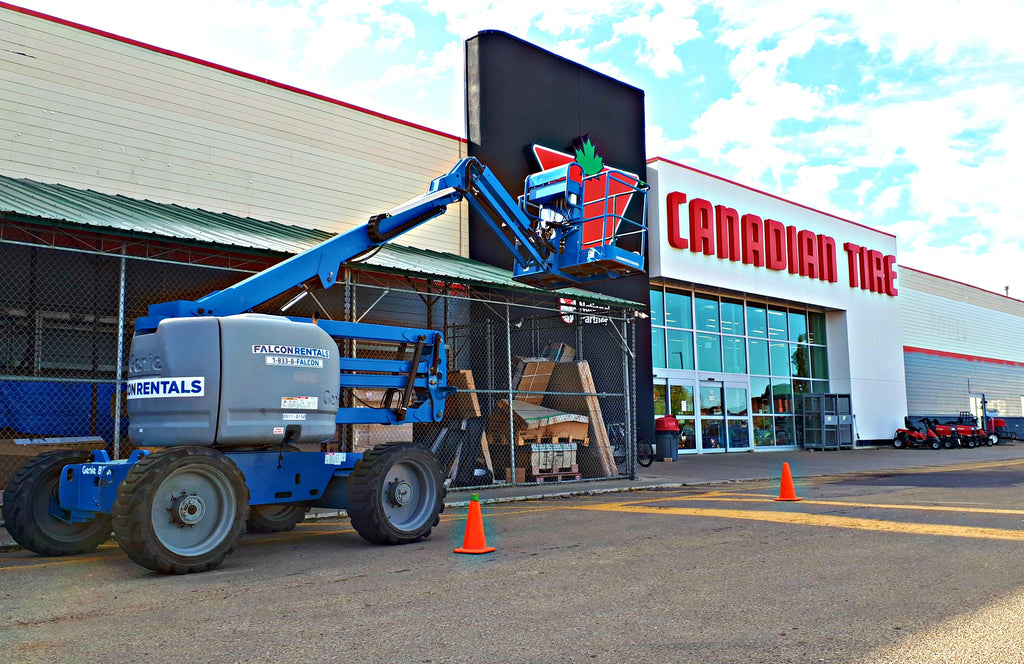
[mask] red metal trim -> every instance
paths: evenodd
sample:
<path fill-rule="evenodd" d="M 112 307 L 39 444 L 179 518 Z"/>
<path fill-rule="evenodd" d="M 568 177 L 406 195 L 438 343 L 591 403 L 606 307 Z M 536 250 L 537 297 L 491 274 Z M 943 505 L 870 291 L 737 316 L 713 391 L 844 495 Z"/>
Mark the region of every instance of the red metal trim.
<path fill-rule="evenodd" d="M 738 183 L 727 178 L 703 171 L 699 169 L 662 157 L 654 157 L 647 160 L 648 164 L 659 161 L 674 165 L 742 188 L 809 211 L 824 215 L 837 220 L 895 239 L 896 235 L 883 231 L 813 208 L 749 186 Z"/>
<path fill-rule="evenodd" d="M 220 71 L 340 106 L 399 124 L 465 143 L 466 139 L 410 122 L 286 84 L 184 54 L 105 31 L 7 3 L 0 0 L 0 9 L 7 9 L 93 34 L 99 36 L 166 55 Z"/>
<path fill-rule="evenodd" d="M 964 354 L 959 353 L 914 347 L 904 346 L 903 348 L 905 353 L 917 353 L 956 359 L 1020 367 L 1024 367 L 1024 362 L 1022 362 Z"/>

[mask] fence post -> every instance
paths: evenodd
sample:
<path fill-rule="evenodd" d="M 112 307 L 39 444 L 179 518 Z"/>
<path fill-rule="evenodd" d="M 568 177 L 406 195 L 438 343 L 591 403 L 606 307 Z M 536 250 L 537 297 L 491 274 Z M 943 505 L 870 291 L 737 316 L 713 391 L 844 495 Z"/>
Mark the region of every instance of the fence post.
<path fill-rule="evenodd" d="M 115 460 L 120 458 L 121 404 L 121 394 L 123 375 L 124 350 L 125 309 L 126 287 L 126 260 L 123 245 L 121 251 L 119 286 L 117 351 L 114 409 L 113 454 Z"/>
<path fill-rule="evenodd" d="M 506 338 L 506 365 L 508 392 L 509 434 L 510 468 L 510 483 L 516 484 L 516 471 L 514 417 L 514 408 L 513 404 L 514 390 L 512 383 L 512 348 L 511 331 L 510 308 L 507 300 L 505 306 L 506 312 L 505 316 Z"/>

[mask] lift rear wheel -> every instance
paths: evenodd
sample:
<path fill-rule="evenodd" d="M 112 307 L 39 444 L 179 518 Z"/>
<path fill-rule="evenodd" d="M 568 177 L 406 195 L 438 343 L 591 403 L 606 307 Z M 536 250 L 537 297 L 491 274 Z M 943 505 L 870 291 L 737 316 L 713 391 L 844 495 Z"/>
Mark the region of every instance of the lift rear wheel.
<path fill-rule="evenodd" d="M 296 506 L 285 504 L 250 505 L 250 513 L 246 523 L 246 530 L 251 533 L 273 533 L 293 530 L 299 522 L 303 521 L 310 508 L 303 506 Z M 270 450 L 279 450 L 283 453 L 301 451 L 293 445 L 285 445 L 281 447 L 274 447 Z"/>
<path fill-rule="evenodd" d="M 57 450 L 38 455 L 26 463 L 15 475 L 3 493 L 2 515 L 9 534 L 22 547 L 44 556 L 74 555 L 93 551 L 111 535 L 111 520 L 109 515 L 99 513 L 92 521 L 81 523 L 67 523 L 69 514 L 60 507 L 58 500 L 59 479 L 66 465 L 92 462 L 92 456 L 89 452 L 73 450 Z"/>
<path fill-rule="evenodd" d="M 446 491 L 436 460 L 428 450 L 406 444 L 388 444 L 377 446 L 364 454 L 349 477 L 349 504 L 347 509 L 352 525 L 363 538 L 373 543 L 390 545 L 412 543 L 427 537 L 438 523 Z"/>
<path fill-rule="evenodd" d="M 218 451 L 204 447 L 177 447 L 160 451 L 143 458 L 134 466 L 120 486 L 114 505 L 114 532 L 120 546 L 133 561 L 153 571 L 176 574 L 207 571 L 217 567 L 233 549 L 241 533 L 249 512 L 249 493 L 243 476 L 233 461 Z"/>
<path fill-rule="evenodd" d="M 246 530 L 251 533 L 273 533 L 293 530 L 299 522 L 303 521 L 309 509 L 308 507 L 282 504 L 272 504 L 268 505 L 254 505 L 250 507 L 250 515 L 246 522 Z"/>

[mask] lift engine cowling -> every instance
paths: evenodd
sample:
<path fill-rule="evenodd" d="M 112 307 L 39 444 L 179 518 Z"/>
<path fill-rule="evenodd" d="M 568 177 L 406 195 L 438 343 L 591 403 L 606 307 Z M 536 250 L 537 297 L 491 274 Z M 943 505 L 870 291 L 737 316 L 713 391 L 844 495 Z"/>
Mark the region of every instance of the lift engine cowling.
<path fill-rule="evenodd" d="M 295 442 L 321 442 L 334 436 L 339 394 L 339 356 L 336 342 L 319 326 L 295 322 L 283 317 L 255 314 L 218 317 L 165 319 L 153 333 L 136 335 L 133 341 L 127 397 L 133 443 L 148 448 L 186 445 L 227 447 L 277 444 L 286 439 Z"/>

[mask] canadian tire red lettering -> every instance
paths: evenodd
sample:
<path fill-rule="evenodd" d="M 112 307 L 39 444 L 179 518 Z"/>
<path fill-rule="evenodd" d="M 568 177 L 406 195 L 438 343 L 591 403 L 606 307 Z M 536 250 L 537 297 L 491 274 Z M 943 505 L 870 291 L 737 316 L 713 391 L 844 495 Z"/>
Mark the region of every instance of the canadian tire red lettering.
<path fill-rule="evenodd" d="M 849 287 L 853 288 L 857 288 L 859 284 L 860 263 L 859 258 L 860 246 L 846 241 L 843 246 L 848 258 Z"/>
<path fill-rule="evenodd" d="M 818 255 L 818 248 L 817 235 L 811 231 L 807 230 L 801 230 L 798 234 L 798 241 L 800 257 L 800 275 L 816 279 L 820 274 Z"/>
<path fill-rule="evenodd" d="M 678 249 L 684 249 L 688 248 L 688 240 L 683 236 L 680 220 L 680 208 L 686 204 L 687 198 L 686 194 L 679 192 L 672 192 L 668 194 L 666 202 L 668 221 L 668 241 L 671 246 Z"/>
<path fill-rule="evenodd" d="M 800 274 L 800 268 L 799 246 L 798 237 L 798 229 L 794 226 L 787 226 L 786 229 L 788 252 L 787 251 L 788 261 L 788 270 L 790 274 Z"/>
<path fill-rule="evenodd" d="M 705 199 L 694 198 L 689 203 L 690 239 L 690 251 L 696 253 L 701 252 L 709 256 L 715 254 L 715 238 L 713 218 L 713 209 L 711 203 Z"/>
<path fill-rule="evenodd" d="M 895 297 L 899 294 L 895 284 L 897 276 L 895 269 L 895 265 L 896 257 L 893 255 L 886 255 L 884 259 L 885 291 L 889 296 Z"/>
<path fill-rule="evenodd" d="M 787 269 L 787 243 L 786 228 L 783 223 L 773 219 L 766 219 L 764 223 L 765 266 L 770 269 L 779 271 Z"/>
<path fill-rule="evenodd" d="M 838 276 L 836 242 L 832 237 L 824 235 L 818 235 L 819 279 L 833 283 L 838 282 Z"/>
<path fill-rule="evenodd" d="M 886 283 L 886 279 L 883 254 L 879 251 L 871 249 L 868 253 L 872 278 L 872 286 L 871 291 L 879 293 L 887 293 Z"/>
<path fill-rule="evenodd" d="M 765 265 L 765 253 L 763 231 L 763 221 L 759 216 L 752 214 L 746 214 L 741 217 L 741 224 L 743 240 L 743 263 L 760 267 Z"/>
<path fill-rule="evenodd" d="M 715 209 L 717 244 L 717 254 L 719 258 L 727 258 L 732 261 L 741 261 L 741 240 L 739 215 L 735 209 L 718 204 Z"/>

